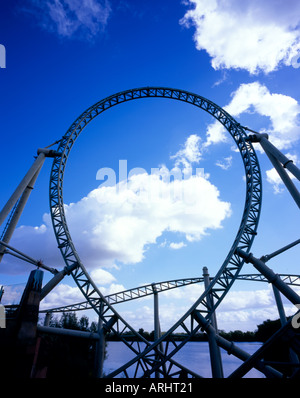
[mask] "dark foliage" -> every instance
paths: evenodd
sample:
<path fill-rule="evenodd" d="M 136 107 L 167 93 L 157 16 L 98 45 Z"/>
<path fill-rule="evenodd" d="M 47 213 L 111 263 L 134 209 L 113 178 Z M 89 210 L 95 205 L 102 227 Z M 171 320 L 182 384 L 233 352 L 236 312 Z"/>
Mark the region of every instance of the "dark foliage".
<path fill-rule="evenodd" d="M 95 356 L 95 344 L 93 340 L 85 339 L 74 337 L 49 334 L 43 333 L 40 337 L 40 343 L 37 367 L 39 373 L 49 378 L 60 378 L 93 377 Z M 88 318 L 84 316 L 78 319 L 75 313 L 63 313 L 60 319 L 54 318 L 50 320 L 50 326 L 61 328 L 95 332 L 96 326 L 93 322 L 90 326 Z"/>

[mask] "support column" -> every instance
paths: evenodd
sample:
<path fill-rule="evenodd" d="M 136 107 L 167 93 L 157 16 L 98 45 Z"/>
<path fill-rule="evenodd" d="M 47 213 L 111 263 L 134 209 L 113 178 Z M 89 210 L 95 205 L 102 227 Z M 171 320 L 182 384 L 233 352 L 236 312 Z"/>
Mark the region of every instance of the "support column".
<path fill-rule="evenodd" d="M 272 284 L 275 299 L 278 310 L 281 323 L 282 327 L 283 326 L 287 323 L 287 320 L 280 293 L 278 289 L 273 285 Z M 297 364 L 299 363 L 299 360 L 297 355 L 290 347 L 289 352 L 289 356 L 292 363 Z"/>
<path fill-rule="evenodd" d="M 215 335 L 219 346 L 228 352 L 229 356 L 231 353 L 244 362 L 251 359 L 251 355 L 243 350 L 232 342 L 227 340 L 219 335 Z M 215 329 L 211 326 L 209 321 L 202 316 L 199 311 L 194 311 L 193 316 L 195 320 L 199 323 L 208 334 L 215 334 Z M 269 366 L 264 365 L 261 361 L 257 361 L 254 363 L 254 367 L 268 376 L 272 375 L 272 376 L 281 378 L 282 374 Z"/>
<path fill-rule="evenodd" d="M 43 271 L 39 270 L 33 270 L 30 274 L 27 284 L 20 302 L 16 323 L 16 327 L 17 333 L 16 332 L 15 361 L 14 371 L 17 377 L 24 377 L 26 378 L 31 376 L 33 362 L 36 350 L 37 334 L 37 327 L 40 299 L 40 294 L 43 276 Z"/>
<path fill-rule="evenodd" d="M 268 139 L 268 135 L 259 133 L 246 127 L 243 128 L 255 134 L 248 137 L 253 142 L 259 142 L 262 147 L 288 190 L 300 209 L 300 194 L 298 190 L 292 181 L 285 169 L 289 170 L 300 182 L 300 169 L 294 165 L 292 160 L 287 158 L 284 154 L 275 147 Z"/>
<path fill-rule="evenodd" d="M 286 171 L 282 165 L 279 161 L 272 153 L 266 152 L 267 155 L 286 187 L 294 200 L 300 209 L 300 194 L 298 190 L 294 184 Z"/>
<path fill-rule="evenodd" d="M 48 327 L 50 323 L 51 316 L 51 312 L 47 312 L 45 316 L 44 322 L 44 326 Z"/>
<path fill-rule="evenodd" d="M 212 327 L 208 336 L 209 347 L 210 353 L 211 362 L 212 376 L 214 378 L 223 378 L 224 376 L 223 371 L 221 354 L 220 349 L 217 343 L 216 337 L 217 331 L 217 325 L 215 313 L 212 313 L 211 319 L 211 323 Z M 209 289 L 208 288 L 210 284 L 210 280 L 208 271 L 207 267 L 203 267 L 203 273 L 205 289 Z M 208 295 L 208 305 L 210 311 L 213 307 L 213 298 L 210 292 Z"/>
<path fill-rule="evenodd" d="M 272 285 L 274 296 L 278 311 L 282 327 L 285 323 L 286 324 L 287 321 L 283 305 L 280 293 L 277 288 L 273 285 Z"/>
<path fill-rule="evenodd" d="M 0 288 L 0 302 L 1 304 L 1 300 L 4 293 L 4 288 L 2 285 Z"/>
<path fill-rule="evenodd" d="M 152 288 L 154 293 L 154 339 L 155 341 L 159 339 L 160 337 L 160 328 L 159 315 L 159 311 L 158 294 L 156 288 L 154 284 L 152 284 Z"/>
<path fill-rule="evenodd" d="M 0 212 L 0 227 L 11 213 L 12 215 L 11 219 L 8 222 L 5 234 L 2 242 L 8 243 L 9 242 L 17 224 L 23 210 L 32 190 L 37 178 L 47 156 L 48 157 L 53 157 L 61 156 L 61 154 L 53 150 L 46 148 L 40 148 L 37 152 L 38 156 L 36 158 L 34 162 L 17 187 L 9 199 Z M 0 246 L 0 262 L 2 258 L 5 250 L 3 246 Z M 15 210 L 12 212 L 13 208 Z"/>
<path fill-rule="evenodd" d="M 100 312 L 98 320 L 98 329 L 99 339 L 96 343 L 95 364 L 95 377 L 98 378 L 102 378 L 103 376 L 103 367 L 105 356 L 105 335 L 103 327 L 103 322 L 101 316 L 103 313 L 103 302 L 101 302 L 100 305 Z"/>
<path fill-rule="evenodd" d="M 70 274 L 78 265 L 75 263 L 74 262 L 73 266 L 67 266 L 61 271 L 56 273 L 54 277 L 44 286 L 41 292 L 41 300 L 43 300 L 46 296 L 46 295 L 50 293 L 51 290 L 60 283 L 60 282 L 65 276 Z"/>
<path fill-rule="evenodd" d="M 276 274 L 261 260 L 255 257 L 250 253 L 248 254 L 239 248 L 235 251 L 240 257 L 244 259 L 246 263 L 252 263 L 255 268 L 263 275 L 265 276 L 267 280 L 271 283 L 289 300 L 295 305 L 300 304 L 300 296 L 284 282 L 283 282 L 281 278 Z"/>
<path fill-rule="evenodd" d="M 259 141 L 265 152 L 272 154 L 283 166 L 283 167 L 287 169 L 300 181 L 300 170 L 298 167 L 294 165 L 292 160 L 287 158 L 284 154 L 277 149 L 268 139 L 267 137 L 262 135 L 261 137 L 260 135 Z"/>
<path fill-rule="evenodd" d="M 297 245 L 300 244 L 300 239 L 297 240 L 281 248 L 270 254 L 262 256 L 262 257 L 259 259 L 265 263 L 274 257 L 278 255 L 283 253 L 284 252 Z"/>
<path fill-rule="evenodd" d="M 41 169 L 42 165 L 42 163 L 39 168 L 25 189 L 13 213 L 12 217 L 8 223 L 7 226 L 5 233 L 2 240 L 6 243 L 9 243 L 15 229 L 17 225 L 21 215 L 23 211 L 31 193 L 34 187 L 36 181 Z M 0 247 L 0 263 L 2 259 L 5 251 L 5 248 L 2 244 Z"/>
<path fill-rule="evenodd" d="M 152 287 L 154 295 L 154 341 L 156 341 L 161 337 L 161 333 L 159 317 L 159 308 L 158 293 L 154 283 L 153 282 Z M 155 377 L 158 378 L 160 378 L 160 372 L 157 370 L 155 373 Z M 162 352 L 162 346 L 161 346 L 159 348 Z M 156 359 L 159 360 L 159 358 Z"/>
<path fill-rule="evenodd" d="M 3 208 L 0 213 L 0 226 L 4 222 L 20 197 L 23 193 L 26 188 L 30 183 L 30 182 L 38 171 L 39 171 L 43 164 L 46 156 L 44 152 L 40 152 L 38 156 L 35 161 L 26 174 L 14 192 Z"/>

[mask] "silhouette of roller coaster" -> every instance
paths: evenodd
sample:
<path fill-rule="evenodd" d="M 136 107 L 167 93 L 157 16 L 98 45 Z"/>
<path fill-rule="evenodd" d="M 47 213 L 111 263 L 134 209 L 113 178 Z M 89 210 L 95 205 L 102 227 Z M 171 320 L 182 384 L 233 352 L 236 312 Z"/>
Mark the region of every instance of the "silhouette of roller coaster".
<path fill-rule="evenodd" d="M 254 367 L 269 378 L 299 378 L 299 359 L 300 349 L 298 317 L 300 305 L 300 298 L 293 287 L 299 285 L 299 275 L 277 274 L 265 264 L 272 258 L 300 243 L 300 238 L 280 248 L 274 253 L 257 258 L 250 251 L 257 232 L 262 202 L 262 183 L 259 163 L 252 143 L 259 143 L 270 160 L 298 207 L 300 207 L 300 194 L 291 177 L 300 180 L 300 171 L 293 162 L 280 152 L 269 140 L 267 134 L 261 134 L 239 124 L 221 107 L 201 96 L 182 90 L 160 87 L 145 87 L 123 91 L 110 96 L 91 106 L 78 117 L 61 139 L 48 147 L 39 149 L 37 158 L 0 213 L 0 225 L 6 222 L 0 242 L 0 259 L 9 253 L 53 274 L 49 282 L 41 287 L 39 301 L 43 300 L 67 274 L 71 276 L 84 297 L 86 301 L 63 307 L 58 307 L 41 311 L 48 313 L 93 309 L 99 317 L 99 330 L 94 337 L 98 339 L 99 357 L 96 373 L 98 377 L 116 378 L 120 377 L 159 378 L 202 378 L 200 374 L 184 366 L 174 359 L 175 355 L 201 331 L 207 335 L 209 347 L 211 372 L 213 378 L 224 378 L 222 359 L 220 348 L 240 359 L 243 363 L 227 378 L 242 378 Z M 108 296 L 104 296 L 87 271 L 77 252 L 67 225 L 63 200 L 63 181 L 68 158 L 75 142 L 86 126 L 94 119 L 108 109 L 129 101 L 148 98 L 160 98 L 181 101 L 199 108 L 211 115 L 223 125 L 232 138 L 240 154 L 244 166 L 246 191 L 242 218 L 235 238 L 227 256 L 214 277 L 210 277 L 206 268 L 200 270 L 203 276 L 196 278 L 171 280 L 138 287 Z M 216 318 L 216 310 L 236 280 L 248 280 L 272 283 L 282 327 L 252 355 L 244 351 L 231 341 L 219 336 Z M 50 208 L 52 223 L 58 246 L 65 263 L 64 269 L 60 271 L 49 267 L 11 246 L 9 242 L 43 164 L 46 158 L 53 158 L 50 176 Z M 196 283 L 204 284 L 203 292 L 191 307 L 164 334 L 160 332 L 158 294 L 163 291 Z M 150 294 L 154 296 L 154 341 L 149 341 L 137 331 L 116 311 L 116 304 L 140 298 Z M 127 346 L 133 352 L 130 360 L 108 374 L 103 375 L 104 343 L 106 334 L 112 336 Z M 277 350 L 278 344 L 285 346 L 289 353 L 289 358 L 283 360 L 279 355 L 277 360 L 268 360 L 268 352 L 273 349 Z M 286 318 L 281 299 L 281 295 L 295 306 L 295 315 L 289 319 Z M 244 263 L 251 263 L 258 272 L 257 274 L 240 274 Z M 47 327 L 47 315 L 45 325 L 36 327 L 39 332 L 56 333 L 55 328 Z M 184 338 L 177 342 L 174 336 L 178 330 L 184 331 Z"/>

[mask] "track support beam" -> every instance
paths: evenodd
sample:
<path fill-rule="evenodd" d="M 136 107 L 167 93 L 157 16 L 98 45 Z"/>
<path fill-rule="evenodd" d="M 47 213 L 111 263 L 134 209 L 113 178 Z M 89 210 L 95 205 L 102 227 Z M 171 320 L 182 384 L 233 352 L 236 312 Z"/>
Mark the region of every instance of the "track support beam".
<path fill-rule="evenodd" d="M 222 378 L 224 377 L 221 354 L 220 349 L 217 343 L 216 337 L 217 329 L 216 315 L 214 311 L 211 318 L 212 327 L 208 336 L 210 354 L 212 374 L 213 378 Z M 208 271 L 207 267 L 203 267 L 203 271 L 204 283 L 205 289 L 208 289 L 210 284 L 210 280 Z M 210 292 L 208 295 L 208 310 L 212 310 L 213 306 L 213 298 Z"/>
<path fill-rule="evenodd" d="M 244 259 L 246 263 L 252 263 L 255 268 L 263 275 L 267 278 L 269 282 L 273 284 L 283 295 L 295 305 L 300 304 L 300 298 L 298 294 L 292 289 L 271 269 L 261 260 L 253 256 L 252 253 L 247 253 L 239 248 L 235 251 L 240 257 Z"/>

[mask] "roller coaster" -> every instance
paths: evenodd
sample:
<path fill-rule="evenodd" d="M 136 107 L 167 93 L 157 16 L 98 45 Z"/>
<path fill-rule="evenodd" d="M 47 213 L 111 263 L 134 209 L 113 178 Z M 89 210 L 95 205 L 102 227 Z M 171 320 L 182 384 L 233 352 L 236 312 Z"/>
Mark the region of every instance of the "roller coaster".
<path fill-rule="evenodd" d="M 292 180 L 291 174 L 300 181 L 300 171 L 293 162 L 289 159 L 270 142 L 266 134 L 261 134 L 241 125 L 223 109 L 211 101 L 199 95 L 182 90 L 160 87 L 145 87 L 123 91 L 110 96 L 96 103 L 83 112 L 71 125 L 61 139 L 48 147 L 39 149 L 35 161 L 3 208 L 0 214 L 0 224 L 5 226 L 0 241 L 0 261 L 4 255 L 13 255 L 53 275 L 49 282 L 41 287 L 39 301 L 43 300 L 66 275 L 70 276 L 84 297 L 85 301 L 67 306 L 40 310 L 41 314 L 92 309 L 98 315 L 99 323 L 98 337 L 100 349 L 97 377 L 118 378 L 118 377 L 167 378 L 185 377 L 190 378 L 199 378 L 203 376 L 177 362 L 173 357 L 201 331 L 206 334 L 209 346 L 212 378 L 224 378 L 220 348 L 242 360 L 242 364 L 227 377 L 232 378 L 242 378 L 253 368 L 258 369 L 265 377 L 276 378 L 299 378 L 299 361 L 300 347 L 298 326 L 295 320 L 299 318 L 300 298 L 293 287 L 299 285 L 299 275 L 277 274 L 265 264 L 272 258 L 300 243 L 299 239 L 277 250 L 272 254 L 257 258 L 250 251 L 257 232 L 262 202 L 262 181 L 260 167 L 253 143 L 259 143 L 282 180 L 297 206 L 300 207 L 300 193 Z M 67 224 L 63 199 L 63 189 L 64 175 L 71 150 L 77 139 L 87 125 L 106 110 L 126 102 L 148 98 L 158 98 L 180 101 L 194 106 L 208 113 L 223 125 L 233 140 L 241 157 L 244 167 L 246 191 L 241 221 L 234 240 L 227 256 L 214 277 L 210 277 L 207 269 L 203 268 L 201 277 L 158 282 L 106 296 L 99 289 L 88 272 L 75 247 Z M 219 335 L 216 318 L 217 308 L 237 280 L 266 282 L 272 285 L 281 322 L 281 328 L 252 355 L 244 351 L 231 341 Z M 49 194 L 51 220 L 59 249 L 66 266 L 59 271 L 48 266 L 13 247 L 9 243 L 17 224 L 46 158 L 53 159 L 50 175 Z M 203 292 L 191 307 L 164 334 L 160 333 L 158 293 L 196 283 L 204 285 Z M 116 309 L 116 304 L 126 301 L 139 299 L 148 295 L 154 295 L 154 312 L 155 336 L 154 341 L 149 341 L 125 320 Z M 113 336 L 124 344 L 132 351 L 133 357 L 121 366 L 104 376 L 103 371 L 103 351 L 105 335 Z M 279 343 L 285 345 L 290 354 L 290 360 L 267 361 L 267 354 L 270 349 L 276 349 Z M 295 315 L 289 319 L 286 318 L 281 299 L 281 295 L 295 306 Z M 244 263 L 251 263 L 258 273 L 254 274 L 241 274 Z M 57 332 L 47 325 L 47 315 L 45 325 L 36 327 L 39 332 Z M 184 340 L 176 341 L 173 336 L 179 330 L 184 330 Z M 134 344 L 135 340 L 144 344 Z"/>

